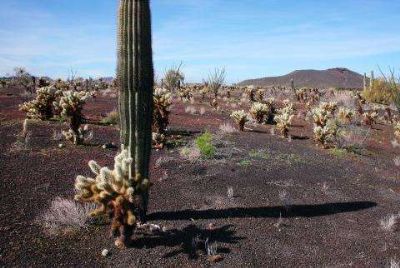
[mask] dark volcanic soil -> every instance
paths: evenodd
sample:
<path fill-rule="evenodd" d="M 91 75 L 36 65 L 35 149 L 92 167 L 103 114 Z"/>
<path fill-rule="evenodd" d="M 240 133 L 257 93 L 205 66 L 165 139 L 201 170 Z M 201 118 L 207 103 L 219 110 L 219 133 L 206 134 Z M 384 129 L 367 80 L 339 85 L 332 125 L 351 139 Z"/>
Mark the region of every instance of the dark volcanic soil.
<path fill-rule="evenodd" d="M 132 247 L 122 251 L 116 249 L 108 235 L 108 225 L 91 225 L 87 228 L 57 236 L 48 236 L 35 221 L 56 196 L 73 198 L 73 181 L 78 174 L 89 175 L 88 161 L 93 158 L 103 165 L 112 166 L 116 150 L 102 149 L 101 144 L 118 141 L 118 129 L 112 126 L 90 125 L 94 132 L 94 138 L 89 145 L 76 147 L 69 145 L 61 150 L 57 146 L 59 142 L 51 139 L 54 130 L 67 128 L 58 122 L 38 122 L 28 125 L 32 134 L 28 150 L 17 151 L 11 147 L 21 129 L 22 114 L 16 111 L 23 98 L 2 94 L 0 98 L 0 200 L 2 207 L 0 211 L 0 266 L 47 266 L 186 267 L 211 266 L 204 250 L 204 240 L 218 245 L 217 251 L 224 259 L 216 265 L 227 267 L 251 266 L 260 267 L 323 267 L 328 266 L 383 267 L 400 255 L 400 237 L 397 231 L 383 231 L 379 222 L 386 216 L 400 212 L 400 186 L 398 174 L 393 163 L 396 152 L 389 143 L 393 136 L 390 127 L 379 125 L 373 133 L 374 141 L 369 143 L 366 155 L 347 154 L 339 157 L 315 146 L 310 136 L 310 126 L 304 122 L 297 122 L 291 133 L 299 138 L 290 141 L 271 135 L 268 126 L 259 127 L 251 131 L 222 136 L 216 134 L 217 158 L 212 160 L 186 161 L 179 156 L 180 147 L 172 146 L 165 150 L 152 152 L 153 163 L 163 156 L 163 165 L 152 165 L 152 179 L 154 183 L 151 193 L 149 220 L 166 228 L 166 232 L 150 234 L 137 233 Z M 215 133 L 219 125 L 229 120 L 228 113 L 212 111 L 209 106 L 204 116 L 185 114 L 183 103 L 177 103 L 171 114 L 171 130 L 190 130 L 194 134 L 183 137 L 183 143 L 190 143 L 198 133 L 208 129 Z M 115 99 L 98 97 L 86 106 L 85 113 L 93 122 L 115 108 Z M 112 253 L 106 259 L 100 255 L 105 247 Z M 231 186 L 233 190 L 233 197 L 226 194 Z"/>

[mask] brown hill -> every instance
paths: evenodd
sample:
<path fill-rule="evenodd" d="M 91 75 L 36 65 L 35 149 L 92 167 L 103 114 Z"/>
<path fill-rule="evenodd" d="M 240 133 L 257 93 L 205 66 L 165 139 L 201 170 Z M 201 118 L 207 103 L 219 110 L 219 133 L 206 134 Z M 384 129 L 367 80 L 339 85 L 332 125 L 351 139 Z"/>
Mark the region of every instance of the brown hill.
<path fill-rule="evenodd" d="M 257 79 L 251 79 L 240 82 L 239 85 L 244 86 L 250 85 L 267 87 L 268 86 L 285 86 L 289 87 L 293 78 L 296 89 L 302 87 L 319 88 L 336 88 L 359 89 L 363 88 L 363 76 L 360 74 L 345 68 L 331 68 L 333 69 L 321 70 L 298 70 L 283 76 L 259 78 Z"/>

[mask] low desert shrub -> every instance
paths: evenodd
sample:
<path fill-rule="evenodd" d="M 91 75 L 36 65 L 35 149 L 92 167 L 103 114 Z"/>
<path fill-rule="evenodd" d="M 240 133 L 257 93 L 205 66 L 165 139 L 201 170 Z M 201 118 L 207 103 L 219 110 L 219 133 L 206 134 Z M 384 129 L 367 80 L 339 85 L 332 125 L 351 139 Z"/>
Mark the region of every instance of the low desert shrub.
<path fill-rule="evenodd" d="M 371 131 L 362 127 L 354 125 L 345 125 L 347 126 L 342 126 L 338 129 L 337 133 L 336 142 L 337 147 L 341 149 L 345 149 L 351 152 L 358 153 L 365 148 L 366 141 L 370 136 Z"/>
<path fill-rule="evenodd" d="M 219 126 L 219 132 L 224 135 L 226 134 L 230 134 L 238 132 L 239 131 L 230 124 L 228 123 L 223 123 L 223 124 Z"/>
<path fill-rule="evenodd" d="M 115 125 L 119 124 L 119 115 L 117 111 L 116 110 L 110 111 L 112 112 L 107 113 L 106 117 L 101 120 L 102 125 L 103 124 L 110 125 Z"/>
<path fill-rule="evenodd" d="M 314 134 L 315 140 L 324 146 L 324 148 L 327 148 L 336 142 L 336 138 L 338 127 L 337 123 L 334 119 L 329 119 L 324 126 L 321 126 L 315 125 L 313 130 Z"/>
<path fill-rule="evenodd" d="M 249 121 L 247 113 L 244 112 L 244 110 L 236 110 L 238 111 L 233 111 L 230 116 L 235 122 L 239 127 L 240 132 L 241 131 L 244 131 L 244 127 L 245 123 Z"/>
<path fill-rule="evenodd" d="M 207 159 L 213 158 L 216 152 L 216 148 L 215 147 L 212 143 L 212 138 L 213 138 L 211 133 L 207 131 L 200 136 L 196 138 L 195 143 L 201 154 L 204 158 L 209 158 Z"/>
<path fill-rule="evenodd" d="M 89 212 L 96 208 L 94 204 L 81 204 L 75 201 L 58 197 L 51 202 L 50 207 L 41 215 L 37 218 L 36 222 L 42 226 L 46 232 L 53 235 L 62 233 L 64 231 L 72 229 L 79 229 L 83 228 L 87 226 L 91 219 Z"/>

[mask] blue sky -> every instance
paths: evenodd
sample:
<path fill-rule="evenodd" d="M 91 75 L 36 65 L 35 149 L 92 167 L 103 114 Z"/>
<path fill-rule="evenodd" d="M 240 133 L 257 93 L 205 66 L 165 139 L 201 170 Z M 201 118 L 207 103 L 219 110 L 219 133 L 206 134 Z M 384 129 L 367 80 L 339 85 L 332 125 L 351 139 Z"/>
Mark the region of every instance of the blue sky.
<path fill-rule="evenodd" d="M 153 47 L 156 73 L 160 77 L 168 66 L 177 65 L 182 61 L 187 81 L 202 81 L 214 67 L 226 67 L 228 82 L 237 82 L 243 79 L 284 74 L 296 69 L 324 69 L 332 67 L 346 67 L 362 73 L 377 68 L 378 64 L 384 69 L 388 66 L 394 67 L 398 72 L 400 67 L 400 34 L 398 26 L 400 19 L 400 0 L 337 0 L 333 1 L 315 0 L 154 0 L 151 2 L 153 21 Z M 116 16 L 117 0 L 1 0 L 0 19 L 0 75 L 10 73 L 15 66 L 24 66 L 31 72 L 38 75 L 49 75 L 53 77 L 66 77 L 72 68 L 80 76 L 111 76 L 115 74 L 116 56 Z"/>

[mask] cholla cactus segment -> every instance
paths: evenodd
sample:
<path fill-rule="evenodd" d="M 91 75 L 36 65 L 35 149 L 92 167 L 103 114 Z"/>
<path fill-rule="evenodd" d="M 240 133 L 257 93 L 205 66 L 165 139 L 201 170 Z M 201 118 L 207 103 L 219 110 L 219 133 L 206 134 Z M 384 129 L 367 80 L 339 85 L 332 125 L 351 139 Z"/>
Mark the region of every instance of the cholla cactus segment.
<path fill-rule="evenodd" d="M 152 132 L 152 142 L 155 148 L 158 149 L 162 149 L 164 147 L 166 140 L 166 138 L 164 134 L 161 134 L 156 132 Z"/>
<path fill-rule="evenodd" d="M 264 119 L 265 115 L 266 117 L 270 111 L 270 109 L 269 105 L 257 102 L 254 102 L 250 109 L 250 113 L 253 117 L 253 118 L 257 120 L 258 123 L 262 123 Z"/>
<path fill-rule="evenodd" d="M 169 116 L 170 112 L 169 109 L 172 103 L 172 96 L 171 92 L 164 88 L 157 88 L 154 90 L 153 97 L 154 108 L 153 111 L 153 131 L 157 133 L 162 134 L 164 133 L 169 123 Z"/>
<path fill-rule="evenodd" d="M 242 130 L 243 132 L 245 123 L 249 121 L 247 113 L 246 114 L 244 110 L 236 110 L 238 111 L 233 111 L 230 116 L 238 125 L 241 132 Z"/>
<path fill-rule="evenodd" d="M 400 122 L 396 122 L 394 125 L 394 133 L 397 138 L 400 139 Z"/>
<path fill-rule="evenodd" d="M 33 101 L 26 102 L 20 106 L 20 110 L 26 113 L 27 118 L 45 120 L 51 118 L 53 115 L 53 103 L 56 99 L 57 95 L 59 95 L 59 91 L 58 91 L 53 87 L 49 86 L 41 88 L 36 91 L 36 97 Z"/>
<path fill-rule="evenodd" d="M 337 115 L 339 120 L 343 123 L 351 123 L 352 120 L 354 116 L 354 111 L 348 108 L 344 107 L 340 107 Z"/>
<path fill-rule="evenodd" d="M 325 147 L 327 147 L 332 143 L 335 141 L 337 134 L 338 128 L 337 123 L 333 120 L 331 119 L 327 121 L 326 125 L 322 126 L 315 125 L 314 128 L 314 133 L 315 139 Z"/>
<path fill-rule="evenodd" d="M 125 224 L 132 226 L 136 225 L 136 220 L 138 216 L 136 213 L 137 209 L 135 201 L 137 197 L 139 197 L 141 192 L 146 191 L 151 185 L 148 179 L 142 177 L 138 173 L 133 180 L 129 180 L 129 171 L 132 160 L 129 156 L 127 150 L 124 150 L 115 157 L 114 169 L 111 170 L 106 167 L 101 167 L 93 160 L 89 162 L 89 166 L 95 175 L 95 178 L 81 176 L 77 176 L 75 183 L 75 187 L 76 191 L 75 200 L 85 202 L 92 202 L 98 204 L 99 208 L 91 212 L 91 216 L 95 216 L 109 212 L 112 217 L 112 232 L 118 235 L 119 228 Z"/>

